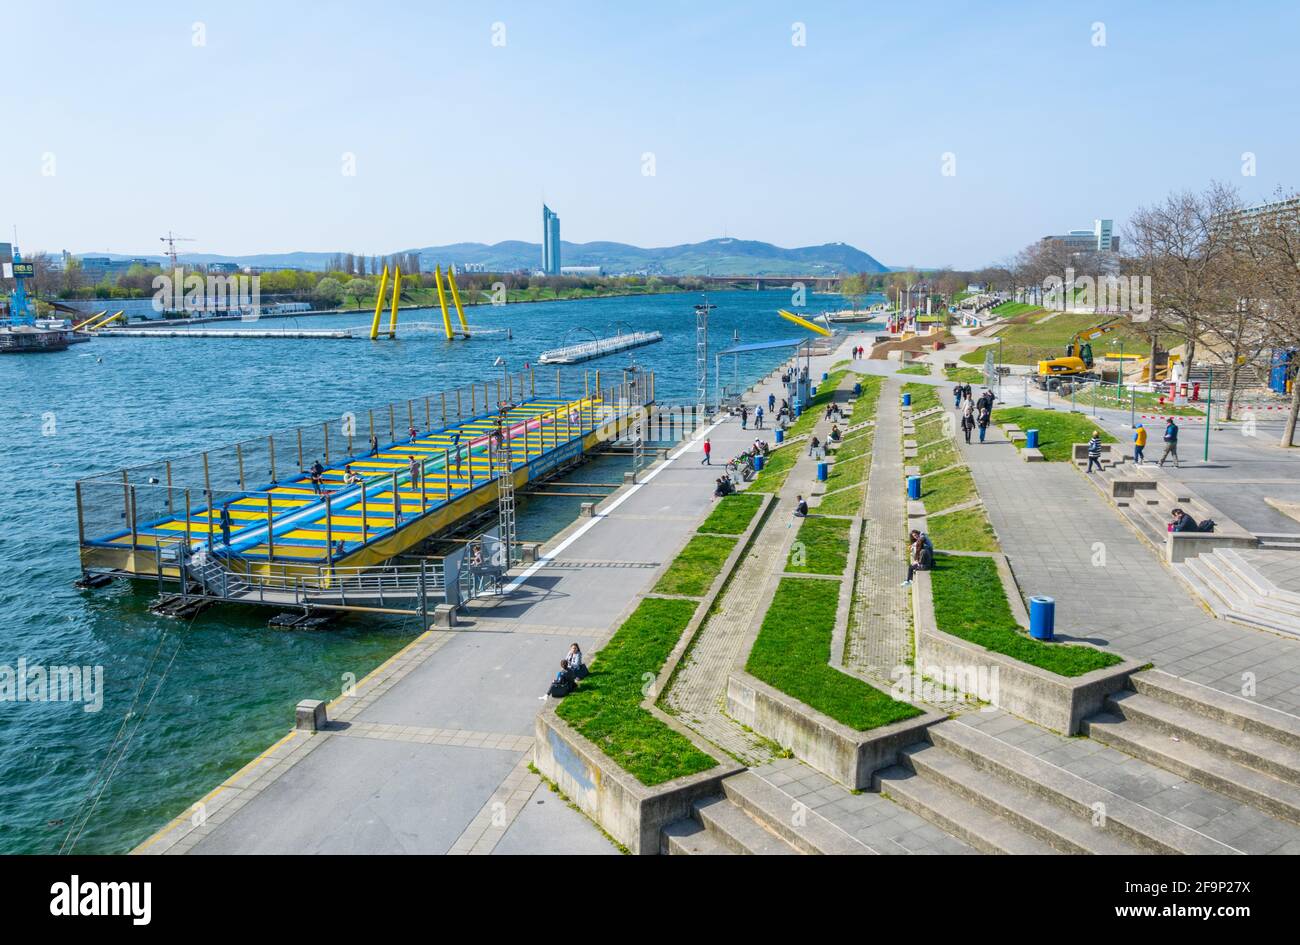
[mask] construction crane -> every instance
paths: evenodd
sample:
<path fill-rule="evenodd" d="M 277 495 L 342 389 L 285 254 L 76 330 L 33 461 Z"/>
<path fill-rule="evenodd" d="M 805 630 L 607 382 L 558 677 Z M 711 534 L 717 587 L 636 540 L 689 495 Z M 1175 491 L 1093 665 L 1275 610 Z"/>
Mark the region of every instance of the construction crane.
<path fill-rule="evenodd" d="M 1057 385 L 1056 378 L 1065 377 L 1080 380 L 1094 380 L 1094 376 L 1090 373 L 1094 365 L 1091 341 L 1103 335 L 1125 326 L 1125 319 L 1121 317 L 1107 320 L 1087 329 L 1077 332 L 1067 346 L 1063 357 L 1039 361 L 1037 374 L 1034 379 L 1038 387 L 1045 389 L 1055 389 Z"/>
<path fill-rule="evenodd" d="M 180 237 L 176 236 L 169 230 L 168 234 L 164 237 L 160 237 L 160 241 L 167 243 L 168 247 L 167 254 L 171 263 L 171 270 L 175 271 L 178 267 L 177 262 L 176 242 L 191 241 L 197 241 L 192 238 Z"/>

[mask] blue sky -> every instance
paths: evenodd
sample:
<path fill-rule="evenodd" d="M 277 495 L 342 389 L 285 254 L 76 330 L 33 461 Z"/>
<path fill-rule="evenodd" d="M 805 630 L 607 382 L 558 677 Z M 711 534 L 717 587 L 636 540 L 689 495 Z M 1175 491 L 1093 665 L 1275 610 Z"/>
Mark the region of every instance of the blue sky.
<path fill-rule="evenodd" d="M 168 228 L 197 239 L 185 249 L 223 254 L 307 250 L 379 253 L 458 241 L 539 240 L 542 198 L 561 214 L 565 240 L 667 245 L 729 235 L 791 246 L 845 240 L 891 264 L 975 266 L 1005 258 L 1033 239 L 1109 216 L 1117 220 L 1174 189 L 1228 180 L 1251 201 L 1300 182 L 1296 54 L 1300 4 L 1163 2 L 923 3 L 389 3 L 51 2 L 6 8 L 7 127 L 0 155 L 0 229 L 30 249 L 156 253 Z M 1254 153 L 1256 176 L 1242 176 L 1242 153 Z M 946 152 L 956 155 L 956 175 L 941 174 Z M 797 23 L 806 25 L 806 46 L 791 44 Z M 643 174 L 644 153 L 654 154 L 654 176 Z M 342 173 L 347 153 L 355 155 L 355 176 Z M 497 23 L 504 24 L 504 46 L 492 44 Z"/>

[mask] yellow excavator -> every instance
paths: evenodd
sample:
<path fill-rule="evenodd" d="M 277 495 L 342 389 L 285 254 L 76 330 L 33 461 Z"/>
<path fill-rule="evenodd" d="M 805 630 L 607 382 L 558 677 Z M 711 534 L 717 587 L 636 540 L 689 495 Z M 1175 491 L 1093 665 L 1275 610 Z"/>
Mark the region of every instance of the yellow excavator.
<path fill-rule="evenodd" d="M 1113 318 L 1078 332 L 1066 347 L 1064 356 L 1052 359 L 1039 361 L 1035 382 L 1039 388 L 1055 390 L 1061 377 L 1076 380 L 1096 380 L 1095 375 L 1091 374 L 1094 363 L 1091 342 L 1102 335 L 1123 327 L 1125 323 L 1124 318 Z"/>

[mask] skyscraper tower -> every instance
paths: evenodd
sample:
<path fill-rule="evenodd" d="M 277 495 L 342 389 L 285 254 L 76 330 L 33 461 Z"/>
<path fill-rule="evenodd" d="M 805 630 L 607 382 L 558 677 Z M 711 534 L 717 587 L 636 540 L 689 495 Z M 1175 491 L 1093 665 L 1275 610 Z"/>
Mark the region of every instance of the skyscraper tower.
<path fill-rule="evenodd" d="M 549 275 L 559 275 L 561 267 L 560 248 L 560 217 L 543 204 L 543 246 L 542 271 Z"/>

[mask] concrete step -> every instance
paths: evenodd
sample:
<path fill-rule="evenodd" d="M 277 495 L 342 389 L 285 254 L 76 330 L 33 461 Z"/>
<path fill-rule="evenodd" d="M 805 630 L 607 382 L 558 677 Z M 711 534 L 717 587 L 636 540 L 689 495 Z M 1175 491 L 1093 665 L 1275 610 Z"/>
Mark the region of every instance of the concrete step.
<path fill-rule="evenodd" d="M 722 784 L 726 798 L 789 844 L 805 854 L 835 855 L 875 855 L 876 851 L 841 829 L 815 811 L 805 809 L 798 819 L 792 814 L 801 807 L 794 797 L 749 770 L 723 780 Z"/>
<path fill-rule="evenodd" d="M 1094 805 L 1103 804 L 1108 834 L 1145 852 L 1197 854 L 1229 854 L 1237 852 L 1230 847 L 1171 820 L 1141 805 L 992 736 L 982 733 L 956 719 L 930 727 L 926 732 L 930 741 L 976 767 L 1090 822 L 1098 809 Z"/>
<path fill-rule="evenodd" d="M 1130 684 L 1138 693 L 1182 708 L 1249 733 L 1266 737 L 1294 750 L 1300 750 L 1300 717 L 1276 710 L 1241 697 L 1222 692 L 1159 670 L 1149 670 L 1130 677 Z"/>
<path fill-rule="evenodd" d="M 745 855 L 798 855 L 799 851 L 775 833 L 767 829 L 747 813 L 724 796 L 697 801 L 693 806 L 695 816 L 720 843 L 734 852 Z"/>
<path fill-rule="evenodd" d="M 669 824 L 660 831 L 660 853 L 666 855 L 735 855 L 735 851 L 721 843 L 717 837 L 708 831 L 704 825 L 694 818 L 685 818 Z"/>
<path fill-rule="evenodd" d="M 1189 743 L 1231 761 L 1284 781 L 1300 785 L 1300 752 L 1265 736 L 1245 731 L 1190 710 L 1132 691 L 1123 691 L 1112 695 L 1107 701 L 1108 708 L 1115 714 L 1176 740 Z"/>
<path fill-rule="evenodd" d="M 1054 854 L 1059 852 L 1048 844 L 1020 830 L 1008 821 L 972 803 L 941 783 L 903 765 L 896 765 L 875 773 L 873 786 L 883 795 L 981 852 L 995 854 Z M 928 745 L 930 751 L 941 751 Z"/>
<path fill-rule="evenodd" d="M 1234 548 L 1217 549 L 1215 553 L 1224 565 L 1232 570 L 1237 578 L 1258 594 L 1262 595 L 1294 607 L 1300 612 L 1300 593 L 1277 586 L 1250 563 Z"/>
<path fill-rule="evenodd" d="M 1300 787 L 1239 764 L 1187 741 L 1176 741 L 1158 730 L 1130 721 L 1115 713 L 1102 712 L 1084 721 L 1083 730 L 1091 738 L 1276 817 L 1300 824 Z"/>
<path fill-rule="evenodd" d="M 1130 855 L 1144 852 L 1141 848 L 1093 825 L 1090 817 L 1085 819 L 1063 809 L 1050 797 L 1027 790 L 1001 778 L 995 773 L 980 769 L 959 757 L 946 752 L 931 755 L 925 752 L 905 753 L 908 763 L 928 777 L 935 778 L 972 801 L 1007 819 L 1021 830 L 1063 853 L 1116 854 Z"/>

